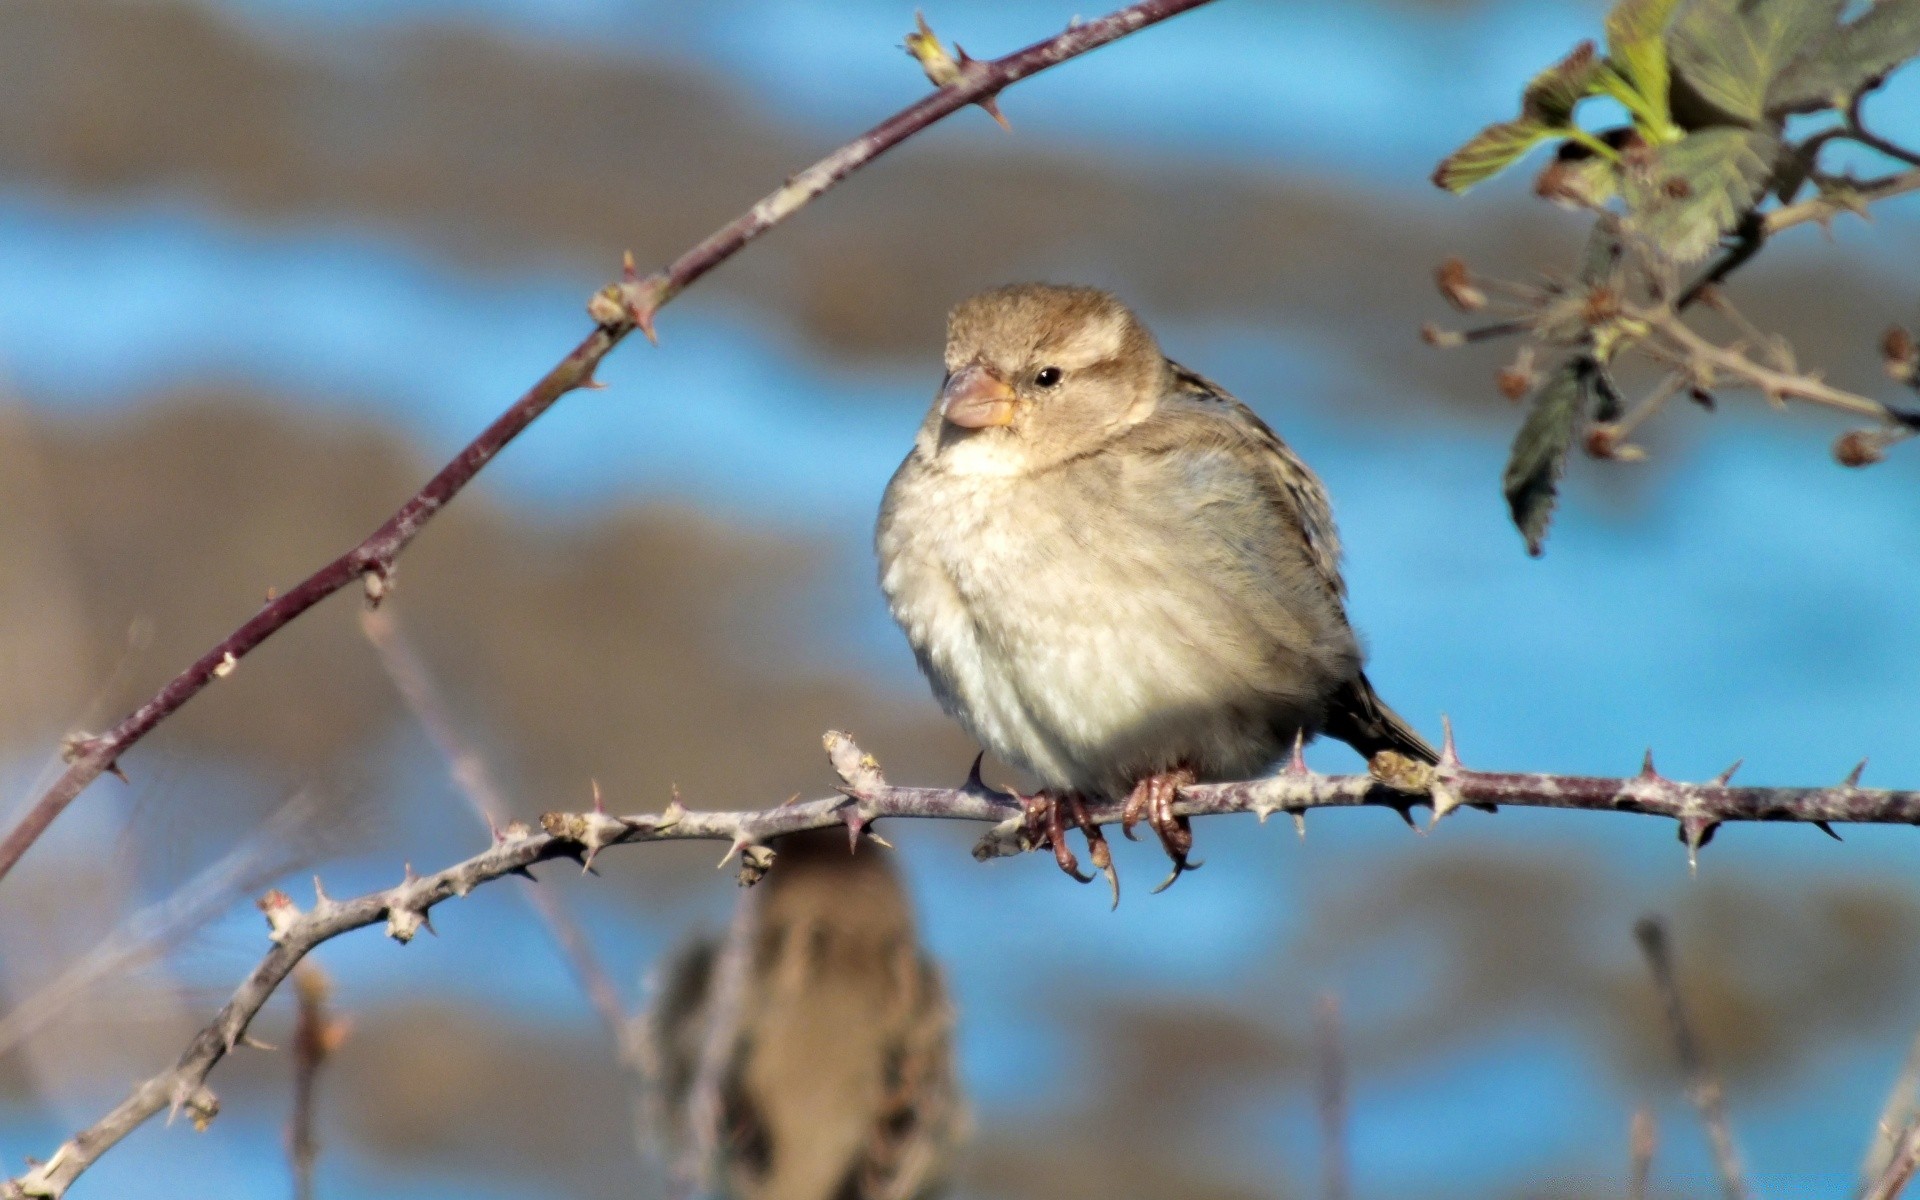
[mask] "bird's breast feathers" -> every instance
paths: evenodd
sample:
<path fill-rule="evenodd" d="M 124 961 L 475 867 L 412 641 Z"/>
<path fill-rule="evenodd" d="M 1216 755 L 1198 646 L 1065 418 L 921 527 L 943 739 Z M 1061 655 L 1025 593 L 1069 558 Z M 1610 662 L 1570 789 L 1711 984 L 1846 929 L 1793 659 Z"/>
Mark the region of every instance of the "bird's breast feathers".
<path fill-rule="evenodd" d="M 883 590 L 943 705 L 997 756 L 1032 770 L 1052 785 L 1112 791 L 1131 773 L 1165 768 L 1169 755 L 1229 773 L 1253 770 L 1272 757 L 1275 718 L 1292 705 L 1301 723 L 1318 723 L 1312 684 L 1294 688 L 1275 656 L 1276 645 L 1311 641 L 1284 603 L 1277 603 L 1235 557 L 1235 538 L 1207 528 L 1219 515 L 1171 494 L 1136 462 L 1110 454 L 1034 476 L 956 470 L 917 453 L 891 483 L 877 532 Z"/>

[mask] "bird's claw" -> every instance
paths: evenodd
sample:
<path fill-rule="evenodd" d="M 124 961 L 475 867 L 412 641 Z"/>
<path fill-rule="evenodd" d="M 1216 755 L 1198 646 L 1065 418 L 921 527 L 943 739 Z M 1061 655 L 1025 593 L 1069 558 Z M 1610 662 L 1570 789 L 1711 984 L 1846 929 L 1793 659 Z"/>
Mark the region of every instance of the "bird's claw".
<path fill-rule="evenodd" d="M 1090 883 L 1093 877 L 1081 872 L 1078 860 L 1067 843 L 1068 825 L 1078 828 L 1086 839 L 1092 864 L 1109 883 L 1114 908 L 1118 906 L 1120 888 L 1109 845 L 1099 825 L 1089 815 L 1084 797 L 1076 792 L 1046 790 L 1020 799 L 1025 808 L 1026 835 L 1029 843 L 1036 847 L 1047 845 L 1052 849 L 1056 863 L 1062 871 L 1080 883 Z"/>
<path fill-rule="evenodd" d="M 1171 771 L 1155 773 L 1140 780 L 1127 799 L 1122 818 L 1123 831 L 1131 838 L 1131 827 L 1143 819 L 1152 827 L 1172 863 L 1172 872 L 1152 892 L 1157 894 L 1172 885 L 1182 873 L 1200 868 L 1204 863 L 1189 860 L 1193 839 L 1189 818 L 1175 812 L 1174 806 L 1180 788 L 1195 781 L 1197 775 L 1189 768 L 1177 768 Z"/>

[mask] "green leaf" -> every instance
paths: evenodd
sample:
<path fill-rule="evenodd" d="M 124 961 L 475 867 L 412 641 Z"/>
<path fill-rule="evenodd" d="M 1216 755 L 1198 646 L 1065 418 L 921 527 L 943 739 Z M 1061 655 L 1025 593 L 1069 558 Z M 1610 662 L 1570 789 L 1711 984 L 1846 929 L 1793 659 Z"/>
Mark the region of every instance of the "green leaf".
<path fill-rule="evenodd" d="M 1442 189 L 1458 193 L 1500 172 L 1542 141 L 1560 134 L 1575 132 L 1571 116 L 1579 100 L 1593 93 L 1595 80 L 1602 68 L 1592 42 L 1583 42 L 1558 63 L 1537 74 L 1523 90 L 1520 117 L 1487 126 L 1438 165 L 1431 178 Z"/>
<path fill-rule="evenodd" d="M 1594 43 L 1590 40 L 1581 43 L 1563 59 L 1534 76 L 1522 93 L 1522 117 L 1556 129 L 1570 125 L 1574 109 L 1579 101 L 1592 93 L 1595 80 L 1601 68 Z"/>
<path fill-rule="evenodd" d="M 1534 391 L 1528 415 L 1516 437 L 1504 474 L 1503 487 L 1515 523 L 1527 543 L 1529 553 L 1536 556 L 1542 552 L 1546 533 L 1557 497 L 1557 485 L 1577 428 L 1583 418 L 1592 375 L 1592 361 L 1583 355 L 1563 361 Z"/>
<path fill-rule="evenodd" d="M 1440 163 L 1433 174 L 1432 181 L 1441 188 L 1458 193 L 1498 173 L 1523 156 L 1537 144 L 1553 135 L 1553 129 L 1525 118 L 1487 126 Z"/>
<path fill-rule="evenodd" d="M 1624 190 L 1631 226 L 1676 265 L 1685 266 L 1702 259 L 1756 202 L 1770 178 L 1781 145 L 1777 137 L 1768 131 L 1721 126 L 1693 132 L 1680 141 L 1652 149 L 1628 171 Z"/>
<path fill-rule="evenodd" d="M 1766 116 L 1768 96 L 1777 76 L 1795 59 L 1832 30 L 1847 0 L 1692 0 L 1678 14 L 1668 36 L 1668 53 L 1673 66 L 1703 101 L 1732 119 L 1755 124 Z"/>
<path fill-rule="evenodd" d="M 1620 0 L 1609 13 L 1605 23 L 1609 61 L 1613 68 L 1645 101 L 1650 113 L 1665 121 L 1668 115 L 1669 70 L 1666 47 L 1666 33 L 1680 0 Z"/>
<path fill-rule="evenodd" d="M 1791 65 L 1777 76 L 1767 96 L 1767 112 L 1776 115 L 1844 106 L 1854 94 L 1920 53 L 1920 0 L 1879 0 L 1850 24 L 1834 29 L 1825 39 L 1795 59 Z"/>

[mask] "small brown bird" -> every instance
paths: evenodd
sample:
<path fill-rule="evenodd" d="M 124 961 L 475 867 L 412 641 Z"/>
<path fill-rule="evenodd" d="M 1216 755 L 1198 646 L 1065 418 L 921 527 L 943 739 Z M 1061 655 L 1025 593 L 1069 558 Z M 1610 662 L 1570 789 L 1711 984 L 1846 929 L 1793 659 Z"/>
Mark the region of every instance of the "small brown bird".
<path fill-rule="evenodd" d="M 1369 757 L 1388 750 L 1431 763 L 1435 751 L 1379 699 L 1362 670 L 1362 653 L 1346 616 L 1336 531 L 1321 481 L 1250 409 L 1209 380 L 1167 359 L 1142 321 L 1111 294 L 1089 287 L 1021 284 L 974 295 L 950 313 L 943 387 L 884 498 L 875 535 L 883 590 L 941 704 L 996 756 L 1035 774 L 1047 789 L 1027 801 L 1036 841 L 1050 842 L 1061 868 L 1084 881 L 1063 834 L 1070 821 L 1085 832 L 1095 863 L 1112 878 L 1108 849 L 1085 810 L 1086 797 L 1126 798 L 1124 829 L 1145 818 L 1175 864 L 1163 888 L 1187 868 L 1193 835 L 1172 804 L 1184 783 L 1242 778 L 1270 766 L 1300 739 L 1327 732 Z"/>
<path fill-rule="evenodd" d="M 733 936 L 744 938 L 735 984 L 726 984 L 728 945 L 710 940 L 693 943 L 670 964 L 644 1028 L 652 1114 L 658 1139 L 676 1162 L 718 1169 L 718 1193 L 734 1200 L 926 1200 L 943 1192 L 968 1125 L 952 1058 L 952 1014 L 939 971 L 919 948 L 908 898 L 882 851 L 865 843 L 851 856 L 845 835 L 833 830 L 779 838 L 769 876 L 745 895 Z M 699 1083 L 707 1056 L 713 1055 L 715 1093 L 703 1103 Z"/>

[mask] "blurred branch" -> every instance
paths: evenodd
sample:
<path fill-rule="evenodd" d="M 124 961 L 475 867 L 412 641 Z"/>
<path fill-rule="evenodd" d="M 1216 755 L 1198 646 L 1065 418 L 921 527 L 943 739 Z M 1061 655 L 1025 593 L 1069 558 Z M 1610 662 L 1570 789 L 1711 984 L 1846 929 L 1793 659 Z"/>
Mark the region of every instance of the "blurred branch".
<path fill-rule="evenodd" d="M 697 1195 L 712 1195 L 715 1171 L 727 1133 L 726 1079 L 738 1045 L 756 938 L 758 908 L 743 896 L 735 909 L 712 972 L 712 1001 L 707 1006 L 695 1071 L 688 1093 L 688 1138 L 679 1160 L 668 1164 L 676 1181 Z"/>
<path fill-rule="evenodd" d="M 1894 1144 L 1885 1168 L 1863 1193 L 1862 1200 L 1897 1200 L 1920 1169 L 1920 1121 L 1909 1124 Z"/>
<path fill-rule="evenodd" d="M 332 986 L 322 970 L 310 963 L 303 963 L 294 975 L 297 1009 L 293 1050 L 294 1076 L 294 1101 L 288 1127 L 288 1150 L 294 1183 L 294 1200 L 313 1200 L 313 1173 L 320 1147 L 315 1132 L 315 1097 L 319 1070 L 349 1035 L 349 1023 L 330 1014 L 327 1004 Z"/>
<path fill-rule="evenodd" d="M 313 948 L 341 934 L 384 921 L 389 935 L 405 943 L 427 924 L 430 908 L 450 898 L 467 895 L 475 886 L 509 874 L 530 874 L 527 868 L 550 858 L 579 854 L 578 847 L 531 831 L 517 823 L 508 826 L 485 852 L 423 878 L 408 868 L 400 884 L 343 902 L 328 898 L 315 878 L 315 907 L 302 912 L 282 891 L 270 891 L 258 902 L 268 921 L 272 947 L 206 1027 L 199 1030 L 175 1064 L 136 1085 L 127 1098 L 97 1122 L 60 1145 L 45 1162 L 29 1162 L 27 1173 L 0 1184 L 0 1200 L 57 1199 L 101 1156 L 146 1121 L 164 1111 L 172 1118 L 184 1113 L 201 1129 L 219 1113 L 219 1101 L 205 1082 L 210 1071 L 245 1039 L 250 1023 L 278 987 Z"/>
<path fill-rule="evenodd" d="M 396 561 L 422 529 L 512 440 L 570 391 L 597 386 L 593 376 L 600 362 L 636 328 L 652 336 L 655 313 L 680 292 L 855 171 L 955 111 L 992 98 L 1011 84 L 1205 3 L 1211 0 L 1142 0 L 1101 18 L 1072 25 L 1066 31 L 998 59 L 966 62 L 955 79 L 807 168 L 661 270 L 638 279 L 629 260 L 623 281 L 605 288 L 588 303 L 597 327 L 367 538 L 265 605 L 106 733 L 70 737 L 63 748 L 69 766 L 0 842 L 1 879 L 69 804 L 103 772 L 117 769 L 119 757 L 215 680 L 226 676 L 256 647 L 325 598 L 362 581 L 370 604 L 377 604 L 390 589 Z"/>
<path fill-rule="evenodd" d="M 496 830 L 490 849 L 424 878 L 408 869 L 400 885 L 336 902 L 315 881 L 316 905 L 303 912 L 283 892 L 271 891 L 260 901 L 274 946 L 174 1065 L 138 1085 L 118 1107 L 21 1176 L 0 1185 L 0 1200 L 57 1199 L 98 1157 L 158 1112 L 186 1112 L 201 1126 L 219 1112 L 217 1099 L 204 1083 L 212 1068 L 241 1041 L 258 1010 L 309 950 L 334 937 L 384 920 L 388 936 L 405 943 L 427 927 L 432 907 L 490 881 L 555 858 L 570 857 L 587 869 L 604 848 L 625 843 L 696 839 L 728 842 L 722 867 L 738 858 L 741 883 L 757 883 L 774 861 L 769 839 L 811 829 L 845 827 L 851 839 L 879 840 L 872 823 L 886 817 L 968 820 L 993 824 L 973 852 L 981 860 L 1039 848 L 1027 808 L 1018 797 L 988 789 L 975 775 L 961 788 L 898 787 L 887 782 L 877 763 L 843 733 L 831 732 L 823 740 L 841 785 L 836 796 L 751 811 L 691 811 L 676 801 L 661 813 L 614 817 L 598 802 L 587 812 L 547 812 L 540 835 L 516 821 Z M 1257 781 L 1191 785 L 1180 790 L 1174 811 L 1185 816 L 1286 812 L 1301 820 L 1309 809 L 1372 806 L 1394 809 L 1410 822 L 1413 805 L 1430 805 L 1437 820 L 1465 804 L 1644 813 L 1677 819 L 1691 854 L 1707 841 L 1716 825 L 1729 820 L 1920 824 L 1920 792 L 1858 788 L 1858 769 L 1838 786 L 1827 788 L 1730 787 L 1731 770 L 1707 784 L 1663 779 L 1648 761 L 1639 775 L 1625 779 L 1474 771 L 1461 766 L 1449 728 L 1441 763 L 1430 767 L 1386 754 L 1376 757 L 1373 775 L 1325 775 L 1308 770 L 1299 749 L 1283 772 Z M 1087 803 L 1088 819 L 1103 825 L 1121 821 L 1122 801 Z"/>
<path fill-rule="evenodd" d="M 1749 1194 L 1740 1158 L 1732 1138 L 1723 1088 L 1707 1061 L 1684 1004 L 1676 979 L 1664 924 L 1650 916 L 1636 923 L 1635 935 L 1647 959 L 1656 989 L 1660 995 L 1689 1099 L 1699 1112 L 1709 1139 L 1726 1200 L 1745 1200 Z"/>
<path fill-rule="evenodd" d="M 330 839 L 323 827 L 329 814 L 311 791 L 298 792 L 238 845 L 162 899 L 139 910 L 60 974 L 0 1016 L 0 1055 L 4 1055 L 54 1019 L 68 1012 L 77 998 L 105 978 L 149 962 L 228 910 L 241 897 L 251 893 L 305 861 L 311 861 L 317 847 Z"/>
<path fill-rule="evenodd" d="M 1642 1107 L 1634 1112 L 1630 1126 L 1630 1166 L 1628 1200 L 1648 1200 L 1652 1162 L 1657 1147 L 1658 1136 L 1654 1116 L 1649 1109 Z"/>
<path fill-rule="evenodd" d="M 1910 1046 L 1900 1073 L 1889 1094 L 1877 1123 L 1862 1169 L 1863 1190 L 1882 1177 L 1890 1166 L 1906 1132 L 1920 1116 L 1920 1063 L 1920 1037 L 1916 1037 Z"/>
<path fill-rule="evenodd" d="M 1342 1023 L 1338 998 L 1330 993 L 1322 996 L 1316 1008 L 1314 1034 L 1316 1063 L 1317 1103 L 1321 1126 L 1322 1154 L 1322 1200 L 1347 1200 L 1351 1193 L 1348 1123 L 1347 1066 L 1342 1040 Z"/>
<path fill-rule="evenodd" d="M 446 762 L 458 790 L 491 832 L 509 823 L 511 810 L 482 756 L 460 735 L 424 663 L 389 611 L 370 608 L 361 614 L 361 626 L 387 675 Z M 578 984 L 613 1038 L 623 1066 L 637 1071 L 631 1021 L 612 979 L 586 935 L 555 891 L 535 888 L 524 895 L 561 950 Z"/>

